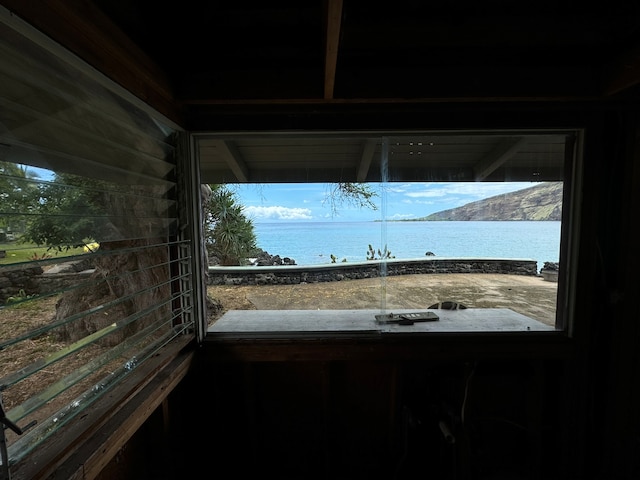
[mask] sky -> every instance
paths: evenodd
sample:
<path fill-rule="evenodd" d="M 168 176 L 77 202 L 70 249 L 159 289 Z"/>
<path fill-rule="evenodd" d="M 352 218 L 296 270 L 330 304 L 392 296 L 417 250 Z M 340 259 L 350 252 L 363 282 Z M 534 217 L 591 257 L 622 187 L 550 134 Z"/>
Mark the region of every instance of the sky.
<path fill-rule="evenodd" d="M 237 201 L 244 206 L 244 214 L 255 223 L 270 222 L 304 221 L 315 222 L 329 221 L 340 222 L 387 220 L 404 220 L 415 219 L 489 197 L 530 187 L 536 184 L 527 182 L 454 182 L 452 183 L 401 183 L 371 184 L 370 188 L 379 195 L 372 200 L 379 207 L 376 211 L 344 203 L 333 209 L 327 198 L 332 188 L 332 184 L 241 184 L 229 186 L 235 193 Z M 382 199 L 382 192 L 386 192 L 385 202 Z"/>
<path fill-rule="evenodd" d="M 256 223 L 279 222 L 343 222 L 387 220 L 409 220 L 427 216 L 434 213 L 464 205 L 468 203 L 533 186 L 532 182 L 427 182 L 404 183 L 387 182 L 383 184 L 370 184 L 370 189 L 378 195 L 372 199 L 377 206 L 377 210 L 363 208 L 347 203 L 335 204 L 333 209 L 328 197 L 334 185 L 327 183 L 310 184 L 306 183 L 284 184 L 233 184 L 227 186 L 235 192 L 238 203 L 244 206 L 244 214 Z M 42 180 L 49 180 L 52 175 L 51 171 L 30 167 Z"/>

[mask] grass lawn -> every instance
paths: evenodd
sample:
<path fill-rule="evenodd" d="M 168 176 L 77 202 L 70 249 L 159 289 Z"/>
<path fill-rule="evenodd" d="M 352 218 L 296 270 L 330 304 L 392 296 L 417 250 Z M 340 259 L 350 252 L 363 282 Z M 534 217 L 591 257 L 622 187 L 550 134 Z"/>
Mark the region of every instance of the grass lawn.
<path fill-rule="evenodd" d="M 5 264 L 9 264 L 25 262 L 32 260 L 47 258 L 65 257 L 73 255 L 78 255 L 84 253 L 82 248 L 76 248 L 67 250 L 59 251 L 45 247 L 29 243 L 15 242 L 5 242 L 0 244 L 0 252 L 5 251 L 4 257 L 0 253 L 0 265 Z"/>

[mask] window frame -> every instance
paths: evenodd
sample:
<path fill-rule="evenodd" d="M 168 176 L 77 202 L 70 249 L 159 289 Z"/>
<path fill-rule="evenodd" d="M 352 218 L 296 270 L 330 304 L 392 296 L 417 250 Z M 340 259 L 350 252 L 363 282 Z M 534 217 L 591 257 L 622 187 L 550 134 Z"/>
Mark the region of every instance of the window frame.
<path fill-rule="evenodd" d="M 573 336 L 573 318 L 576 284 L 576 269 L 572 267 L 578 264 L 580 219 L 580 204 L 582 184 L 583 145 L 585 128 L 568 128 L 559 126 L 557 127 L 525 127 L 508 130 L 497 128 L 475 129 L 477 130 L 447 128 L 446 133 L 452 135 L 467 135 L 471 132 L 478 134 L 496 135 L 508 133 L 512 135 L 564 135 L 566 138 L 563 167 L 563 206 L 560 245 L 560 269 L 558 279 L 558 290 L 556 302 L 556 318 L 554 334 L 566 337 Z M 370 138 L 376 136 L 381 138 L 412 134 L 427 134 L 442 133 L 432 129 L 422 130 L 408 129 L 383 131 L 375 130 L 357 130 L 349 132 L 324 130 L 320 131 L 294 132 L 297 137 L 304 139 L 306 135 L 310 138 L 335 135 L 343 137 L 352 135 L 356 138 Z M 272 136 L 276 138 L 283 135 L 291 135 L 291 132 L 271 131 L 254 131 L 250 132 L 208 132 L 195 134 L 194 152 L 197 152 L 199 147 L 198 139 L 228 139 L 237 140 L 245 136 L 252 138 L 263 136 Z M 251 333 L 245 333 L 242 338 L 251 338 Z M 206 340 L 212 340 L 212 336 L 209 332 Z M 288 269 L 303 267 L 285 267 L 278 267 Z M 265 271 L 270 267 L 258 267 Z M 260 338 L 261 334 L 255 334 L 256 339 Z M 522 335 L 532 335 L 532 333 L 526 332 Z M 245 167 L 243 175 L 248 174 Z M 235 267 L 227 267 L 231 270 Z"/>

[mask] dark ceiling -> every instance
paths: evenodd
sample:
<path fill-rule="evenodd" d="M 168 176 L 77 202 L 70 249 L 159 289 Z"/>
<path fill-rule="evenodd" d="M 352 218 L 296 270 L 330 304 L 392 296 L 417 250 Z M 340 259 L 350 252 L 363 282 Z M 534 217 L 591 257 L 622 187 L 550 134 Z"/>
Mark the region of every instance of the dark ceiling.
<path fill-rule="evenodd" d="M 245 2 L 182 0 L 174 4 L 148 0 L 50 0 L 43 2 L 0 0 L 9 9 L 188 131 L 194 132 L 203 181 L 210 183 L 234 182 L 379 181 L 384 138 L 395 137 L 396 180 L 562 180 L 564 164 L 574 139 L 569 124 L 564 131 L 542 130 L 539 137 L 522 127 L 512 129 L 512 113 L 489 136 L 478 129 L 489 106 L 478 110 L 477 105 L 501 105 L 527 104 L 531 113 L 538 105 L 633 104 L 640 98 L 640 2 L 613 0 L 603 3 L 562 0 L 515 1 L 511 0 L 438 2 L 403 0 L 384 2 L 341 0 L 296 0 Z M 323 122 L 339 134 L 304 135 L 306 118 L 320 116 L 329 110 L 331 117 Z M 363 132 L 347 135 L 341 116 L 346 111 L 369 121 Z M 396 131 L 380 131 L 369 118 L 371 110 L 384 119 L 378 124 L 395 126 Z M 231 135 L 239 131 L 264 132 L 270 128 L 280 131 L 277 136 Z M 416 153 L 417 144 L 430 147 Z M 386 116 L 390 110 L 395 116 L 391 122 Z"/>
<path fill-rule="evenodd" d="M 176 99 L 187 104 L 238 102 L 316 102 L 324 100 L 357 102 L 397 99 L 403 100 L 506 97 L 517 98 L 589 98 L 614 95 L 638 83 L 637 55 L 640 44 L 640 3 L 627 1 L 583 2 L 562 0 L 516 1 L 511 0 L 436 2 L 409 0 L 382 2 L 342 0 L 297 0 L 244 2 L 183 0 L 174 5 L 147 0 L 96 0 L 96 4 L 165 72 Z"/>
<path fill-rule="evenodd" d="M 409 0 L 378 2 L 357 0 L 207 1 L 185 0 L 172 4 L 149 0 L 50 0 L 43 2 L 0 0 L 4 5 L 163 112 L 187 112 L 195 106 L 248 105 L 296 105 L 447 102 L 603 100 L 615 97 L 636 97 L 636 87 L 640 82 L 640 3 L 631 1 L 581 2 L 574 0 L 515 1 L 511 0 L 436 2 Z"/>

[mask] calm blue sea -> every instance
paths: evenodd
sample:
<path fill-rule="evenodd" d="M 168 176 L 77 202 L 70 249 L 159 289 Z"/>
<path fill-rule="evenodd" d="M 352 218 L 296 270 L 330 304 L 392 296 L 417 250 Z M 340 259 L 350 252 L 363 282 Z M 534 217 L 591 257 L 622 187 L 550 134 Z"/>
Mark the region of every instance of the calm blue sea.
<path fill-rule="evenodd" d="M 350 262 L 367 260 L 368 244 L 372 245 L 376 250 L 385 246 L 396 259 L 423 258 L 426 252 L 432 252 L 437 257 L 515 258 L 536 260 L 540 269 L 545 262 L 559 262 L 560 231 L 561 221 L 455 221 L 417 222 L 304 222 L 258 223 L 254 224 L 258 247 L 273 255 L 293 258 L 298 265 L 311 265 L 331 263 L 331 254 L 336 255 L 338 263 L 344 259 Z"/>

